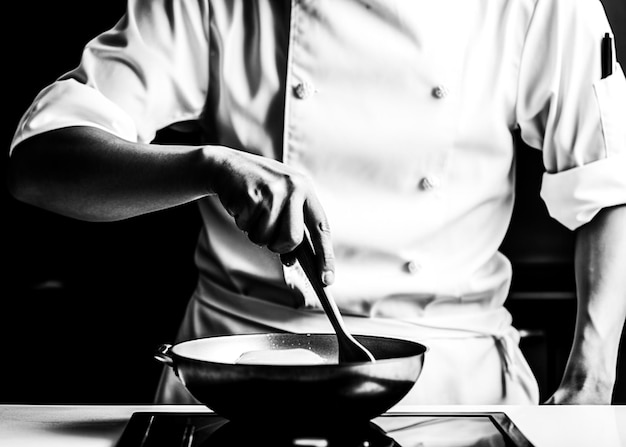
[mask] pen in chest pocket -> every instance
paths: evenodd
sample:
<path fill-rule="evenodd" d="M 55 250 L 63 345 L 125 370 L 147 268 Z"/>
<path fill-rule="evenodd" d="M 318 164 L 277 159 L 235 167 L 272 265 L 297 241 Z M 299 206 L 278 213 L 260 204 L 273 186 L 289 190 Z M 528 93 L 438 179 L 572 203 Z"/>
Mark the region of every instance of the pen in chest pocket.
<path fill-rule="evenodd" d="M 602 39 L 601 54 L 602 79 L 606 78 L 612 74 L 613 65 L 612 44 L 612 39 L 609 33 L 606 33 Z"/>

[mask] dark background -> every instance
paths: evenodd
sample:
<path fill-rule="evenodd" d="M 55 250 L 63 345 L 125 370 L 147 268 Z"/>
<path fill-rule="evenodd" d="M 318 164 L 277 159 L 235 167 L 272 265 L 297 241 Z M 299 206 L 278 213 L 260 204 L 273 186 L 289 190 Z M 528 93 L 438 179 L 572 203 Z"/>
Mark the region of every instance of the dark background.
<path fill-rule="evenodd" d="M 161 366 L 151 357 L 157 344 L 172 342 L 196 277 L 192 260 L 200 220 L 193 204 L 117 223 L 85 223 L 60 216 L 14 201 L 3 187 L 2 291 L 0 305 L 0 339 L 2 343 L 0 403 L 151 403 Z M 572 264 L 573 234 L 549 218 L 538 195 L 542 170 L 539 152 L 520 144 L 518 150 L 518 199 L 511 228 L 502 248 L 514 262 L 513 292 L 507 304 L 524 336 L 522 345 L 538 377 L 543 399 L 556 387 L 568 353 L 576 307 Z M 39 90 L 78 63 L 81 49 L 88 40 L 116 23 L 126 7 L 123 0 L 62 1 L 58 2 L 12 2 L 5 9 L 3 75 L 5 116 L 1 138 L 5 150 L 2 167 L 4 172 L 10 141 L 19 119 Z M 618 60 L 626 60 L 626 4 L 621 0 L 603 0 L 617 36 Z M 626 377 L 618 381 L 614 403 L 626 403 Z M 178 142 L 181 136 L 165 130 L 158 136 L 160 142 Z M 620 366 L 621 376 L 626 376 L 626 365 Z"/>

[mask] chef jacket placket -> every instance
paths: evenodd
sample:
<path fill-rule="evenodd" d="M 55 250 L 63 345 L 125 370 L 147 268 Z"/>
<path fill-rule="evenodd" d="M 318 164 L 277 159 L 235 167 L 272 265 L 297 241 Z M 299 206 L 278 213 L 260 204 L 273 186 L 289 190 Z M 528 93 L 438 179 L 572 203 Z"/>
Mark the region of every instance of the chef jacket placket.
<path fill-rule="evenodd" d="M 426 132 L 433 134 L 428 150 L 437 151 L 429 157 L 427 167 L 417 166 L 423 170 L 413 180 L 416 195 L 428 195 L 432 197 L 429 218 L 440 222 L 445 212 L 445 202 L 446 164 L 455 147 L 456 128 L 460 107 L 455 106 L 459 98 L 458 92 L 461 88 L 461 59 L 451 56 L 461 50 L 453 51 L 452 42 L 443 42 L 438 48 L 430 48 L 430 71 L 422 69 L 420 83 L 425 95 L 420 99 L 429 102 L 429 113 L 424 122 L 416 122 L 416 126 L 424 126 Z M 312 149 L 307 144 L 307 133 L 316 123 L 306 119 L 309 115 L 303 110 L 313 106 L 317 92 L 315 75 L 307 69 L 307 59 L 310 55 L 314 32 L 320 32 L 318 19 L 311 10 L 321 5 L 308 0 L 293 0 L 291 5 L 289 45 L 288 50 L 284 109 L 283 162 L 307 169 L 302 159 L 303 152 Z M 512 345 L 508 339 L 510 334 L 495 334 L 490 331 L 469 331 L 466 336 L 492 336 L 504 366 L 504 373 L 513 376 L 515 372 Z M 406 275 L 419 281 L 424 255 L 413 247 L 397 250 L 398 267 Z M 285 280 L 291 287 L 307 285 L 298 269 L 285 268 Z M 309 308 L 318 307 L 313 294 L 304 290 L 305 299 Z M 364 305 L 372 311 L 378 307 L 376 302 Z"/>
<path fill-rule="evenodd" d="M 463 50 L 452 38 L 436 38 L 424 30 L 423 15 L 415 5 L 403 4 L 402 8 L 417 8 L 390 12 L 373 25 L 364 25 L 359 19 L 340 29 L 337 17 L 348 16 L 340 8 L 356 7 L 359 2 L 306 2 L 307 7 L 327 8 L 321 11 L 298 10 L 291 70 L 293 74 L 289 130 L 293 160 L 317 163 L 315 174 L 325 176 L 320 191 L 331 216 L 345 204 L 364 220 L 352 219 L 353 228 L 343 224 L 351 219 L 335 219 L 341 227 L 334 232 L 338 257 L 357 248 L 371 251 L 346 268 L 342 263 L 340 274 L 351 287 L 359 283 L 358 276 L 369 277 L 377 273 L 395 283 L 397 292 L 417 293 L 438 290 L 450 282 L 441 271 L 450 262 L 458 247 L 446 251 L 446 239 L 436 235 L 449 224 L 455 210 L 451 208 L 451 201 L 457 204 L 461 199 L 449 195 L 459 187 L 454 179 L 448 178 L 448 160 L 461 149 L 458 125 L 462 98 Z M 310 124 L 319 116 L 337 117 L 339 108 L 353 114 L 352 121 L 365 123 L 368 132 L 360 132 L 360 126 L 347 122 L 347 130 L 339 127 L 333 132 L 348 142 L 355 141 L 360 145 L 358 157 L 351 155 L 352 148 L 341 148 L 323 157 L 317 157 L 305 140 L 312 131 L 301 127 Z M 338 73 L 339 81 L 329 76 L 324 65 L 325 58 L 340 66 L 331 68 Z M 380 211 L 368 217 L 366 202 L 371 197 L 375 198 Z M 339 180 L 360 192 L 349 197 Z M 322 47 L 320 42 L 330 42 L 328 35 L 337 40 L 333 48 Z M 375 289 L 369 289 L 375 301 L 380 295 Z M 367 31 L 371 27 L 383 30 L 373 35 Z M 317 122 L 328 134 L 329 125 Z M 366 133 L 369 138 L 359 138 L 358 133 Z M 353 69 L 351 82 L 344 83 Z M 415 24 L 403 25 L 407 20 L 415 20 Z M 376 220 L 378 226 L 363 221 Z M 384 83 L 384 88 L 377 89 L 377 83 Z M 297 97 L 300 91 L 305 93 L 304 98 Z M 332 134 L 328 141 L 338 141 Z M 331 229 L 338 229 L 331 219 Z"/>

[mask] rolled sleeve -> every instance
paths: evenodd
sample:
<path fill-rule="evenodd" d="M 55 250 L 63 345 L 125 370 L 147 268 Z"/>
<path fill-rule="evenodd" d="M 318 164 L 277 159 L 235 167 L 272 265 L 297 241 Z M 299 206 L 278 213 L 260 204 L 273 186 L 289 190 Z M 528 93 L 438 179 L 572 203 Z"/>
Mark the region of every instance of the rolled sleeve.
<path fill-rule="evenodd" d="M 541 191 L 541 195 L 551 216 L 568 228 L 573 230 L 588 222 L 603 208 L 626 203 L 626 93 L 626 79 L 620 65 L 613 59 L 613 74 L 601 80 L 601 41 L 606 32 L 612 34 L 604 9 L 598 0 L 537 0 L 535 13 L 528 31 L 520 66 L 520 72 L 517 115 L 522 137 L 529 145 L 542 150 L 545 170 Z"/>
<path fill-rule="evenodd" d="M 621 154 L 554 174 L 544 173 L 541 194 L 551 216 L 568 228 L 573 230 L 588 222 L 603 208 L 626 203 L 626 154 Z"/>
<path fill-rule="evenodd" d="M 36 97 L 33 103 L 21 119 L 11 144 L 11 150 L 22 141 L 37 134 L 66 127 L 77 126 L 89 126 L 105 130 L 117 136 L 130 141 L 137 141 L 137 131 L 133 119 L 122 109 L 99 92 L 74 80 L 70 79 L 56 82 L 45 89 Z"/>
<path fill-rule="evenodd" d="M 40 93 L 22 118 L 12 141 L 11 149 L 21 141 L 39 133 L 70 126 L 91 126 L 103 129 L 128 140 L 146 142 L 152 141 L 158 130 L 179 121 L 198 118 L 203 109 L 208 89 L 209 52 L 208 41 L 208 2 L 201 0 L 129 0 L 127 12 L 114 28 L 98 36 L 86 45 L 79 66 L 59 79 Z"/>

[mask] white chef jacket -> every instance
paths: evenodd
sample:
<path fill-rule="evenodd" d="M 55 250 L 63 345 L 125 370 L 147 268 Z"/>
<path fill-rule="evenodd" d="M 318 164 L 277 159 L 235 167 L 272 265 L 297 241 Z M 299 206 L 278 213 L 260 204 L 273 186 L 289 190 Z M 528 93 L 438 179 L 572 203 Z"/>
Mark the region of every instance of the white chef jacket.
<path fill-rule="evenodd" d="M 130 141 L 151 142 L 159 129 L 184 121 L 197 121 L 210 142 L 284 161 L 311 176 L 329 220 L 336 254 L 336 283 L 330 288 L 353 332 L 403 337 L 424 342 L 430 348 L 423 374 L 413 393 L 419 403 L 512 403 L 537 402 L 536 383 L 517 346 L 517 334 L 503 305 L 510 285 L 511 265 L 498 250 L 509 224 L 514 196 L 514 150 L 511 132 L 518 127 L 525 142 L 542 151 L 546 170 L 541 192 L 551 214 L 571 230 L 589 221 L 603 207 L 626 203 L 626 82 L 620 65 L 612 59 L 613 75 L 601 80 L 601 38 L 611 30 L 599 0 L 277 0 L 130 0 L 126 16 L 112 29 L 87 44 L 79 67 L 42 91 L 20 123 L 12 144 L 47 130 L 76 125 L 96 126 Z M 204 223 L 195 256 L 200 278 L 179 335 L 179 340 L 220 333 L 267 331 L 324 332 L 332 330 L 313 295 L 308 292 L 299 269 L 283 267 L 277 255 L 250 243 L 213 195 L 198 202 Z M 170 374 L 162 386 L 175 386 Z"/>

